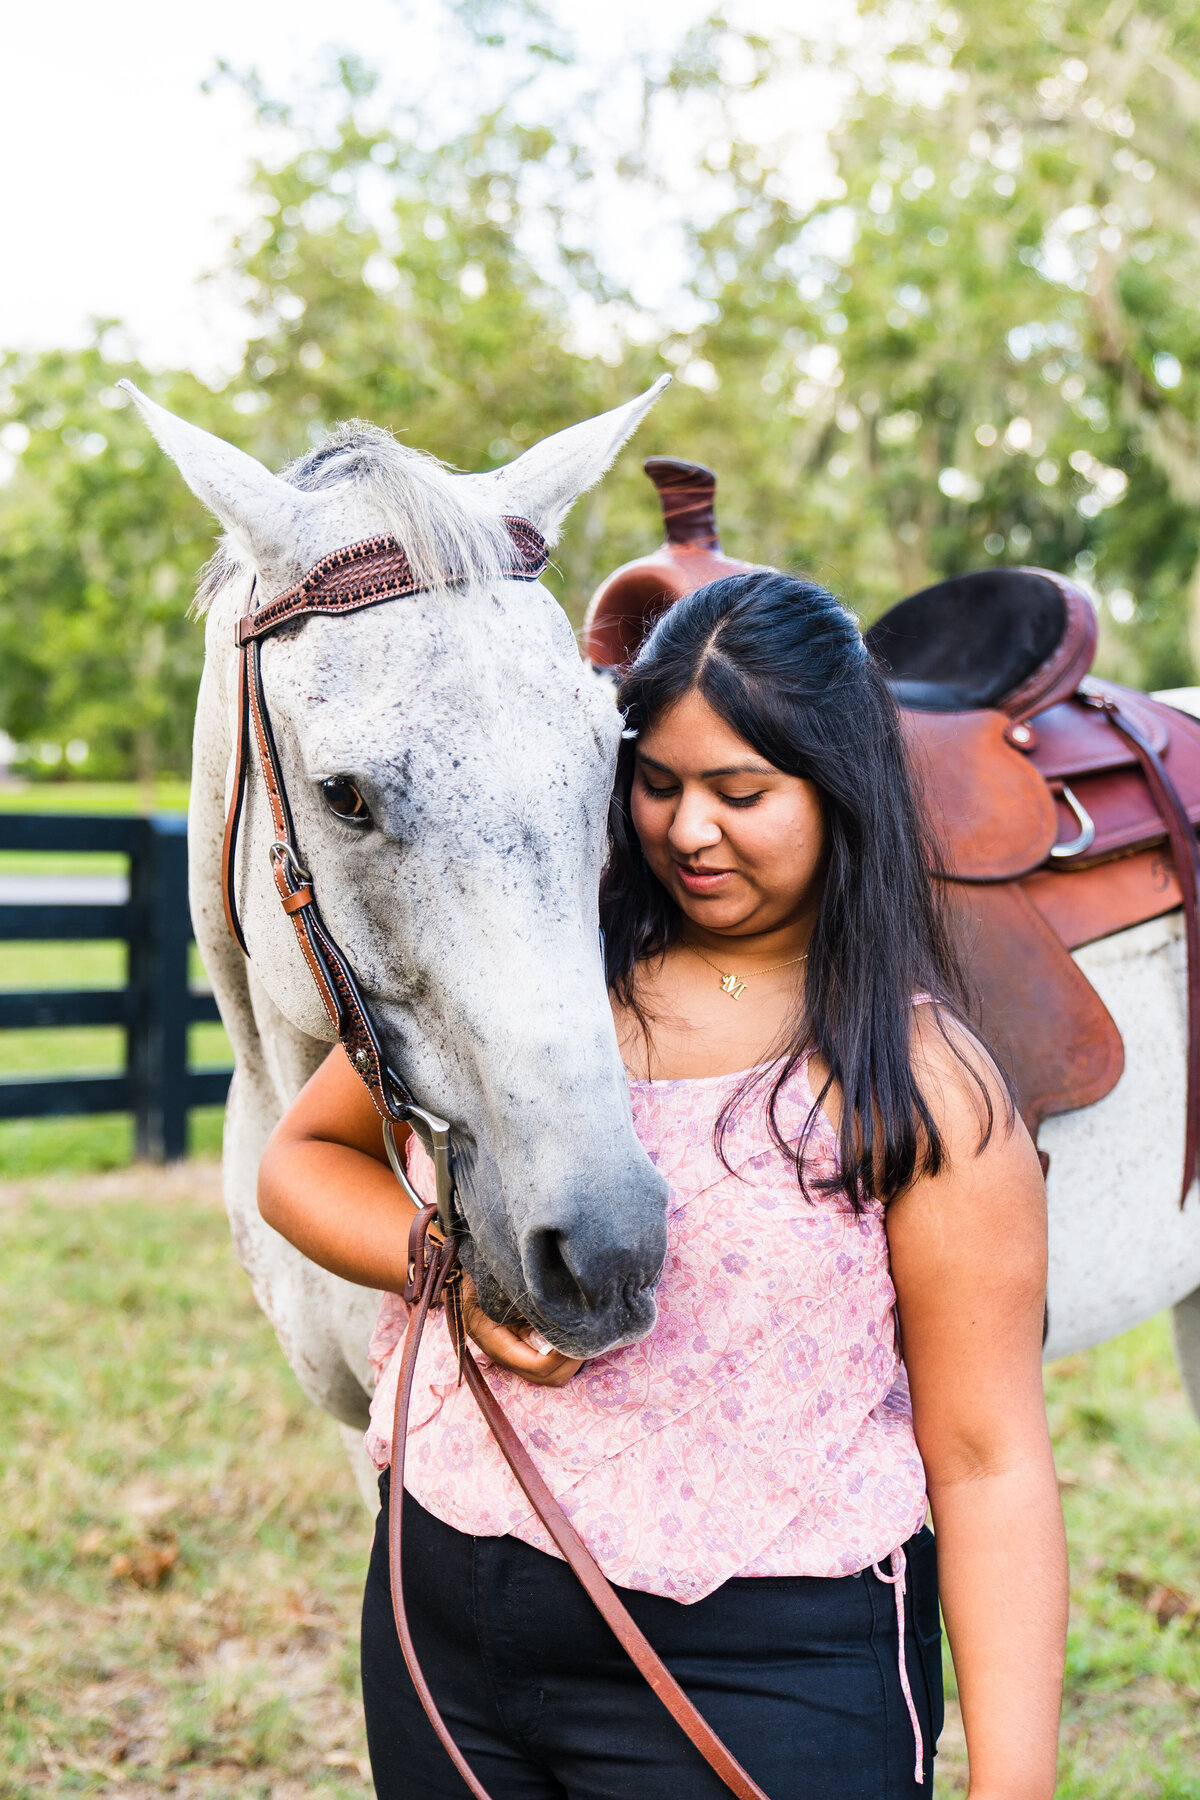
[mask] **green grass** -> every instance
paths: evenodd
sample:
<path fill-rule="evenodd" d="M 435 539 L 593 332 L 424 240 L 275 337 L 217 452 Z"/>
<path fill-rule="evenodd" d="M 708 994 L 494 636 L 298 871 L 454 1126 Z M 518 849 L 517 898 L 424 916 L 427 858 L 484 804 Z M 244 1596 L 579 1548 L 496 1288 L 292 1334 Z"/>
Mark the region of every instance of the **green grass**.
<path fill-rule="evenodd" d="M 35 852 L 0 850 L 0 875 L 122 875 L 128 872 L 128 858 L 121 853 L 54 851 Z"/>
<path fill-rule="evenodd" d="M 355 1624 L 369 1531 L 331 1424 L 303 1399 L 231 1255 L 225 1218 L 215 1202 L 152 1197 L 158 1177 L 131 1169 L 99 1200 L 87 1180 L 49 1200 L 10 1190 L 0 1223 L 0 1800 L 137 1793 L 205 1800 L 332 1800 L 369 1792 L 353 1764 L 363 1753 L 356 1684 Z M 1200 1431 L 1184 1403 L 1161 1317 L 1113 1343 L 1048 1370 L 1048 1403 L 1064 1491 L 1072 1559 L 1072 1609 L 1059 1800 L 1195 1800 L 1200 1791 L 1200 1623 L 1195 1615 L 1160 1625 L 1148 1600 L 1165 1584 L 1200 1600 Z M 112 1560 L 174 1545 L 179 1559 L 164 1585 L 145 1591 L 113 1571 Z M 963 1795 L 965 1770 L 952 1686 L 936 1791 Z M 172 1178 L 209 1184 L 203 1169 Z"/>
<path fill-rule="evenodd" d="M 26 1074 L 37 1075 L 69 1071 L 73 1073 L 111 1073 L 123 1068 L 125 1057 L 125 1033 L 120 1026 L 88 1026 L 0 1031 L 0 1079 Z M 189 1026 L 189 1063 L 191 1067 L 228 1066 L 232 1057 L 227 1037 L 220 1023 L 204 1022 Z"/>
<path fill-rule="evenodd" d="M 73 1205 L 38 1201 L 0 1207 L 0 1371 L 0 1793 L 5 1800 L 109 1793 L 340 1800 L 368 1792 L 357 1765 L 364 1753 L 357 1699 L 356 1612 L 371 1528 L 348 1473 L 334 1428 L 300 1393 L 232 1258 L 224 1215 L 213 1203 L 132 1199 Z M 178 1559 L 163 1585 L 143 1590 L 119 1570 L 158 1550 Z"/>
<path fill-rule="evenodd" d="M 1071 1609 L 1058 1800 L 1196 1800 L 1200 1793 L 1200 1428 L 1187 1406 L 1173 1363 L 1168 1322 L 1162 1315 L 1107 1345 L 1061 1361 L 1047 1370 L 1047 1403 L 1062 1488 L 1071 1560 Z M 966 1794 L 965 1761 L 956 1710 L 951 1702 L 938 1767 L 938 1793 Z M 1196 1612 L 1159 1625 L 1154 1608 L 1155 1596 L 1165 1585 L 1195 1602 Z M 954 1696 L 952 1667 L 946 1658 L 947 1693 Z"/>
<path fill-rule="evenodd" d="M 33 1178 L 50 1175 L 100 1173 L 124 1168 L 134 1159 L 134 1122 L 129 1114 L 101 1114 L 53 1119 L 21 1119 L 0 1121 L 0 1180 Z M 224 1111 L 222 1107 L 194 1108 L 189 1119 L 189 1154 L 217 1158 L 221 1150 Z"/>
<path fill-rule="evenodd" d="M 0 814 L 126 814 L 139 816 L 147 812 L 187 812 L 189 783 L 176 779 L 162 779 L 154 788 L 152 803 L 138 784 L 94 781 L 38 781 L 11 788 L 0 788 Z M 124 874 L 127 869 L 127 858 L 118 853 L 53 851 L 27 852 L 0 850 L 0 874 Z"/>
<path fill-rule="evenodd" d="M 0 1179 L 52 1172 L 112 1169 L 128 1162 L 133 1154 L 132 1121 L 116 1115 L 52 1120 L 0 1121 Z M 0 943 L 0 991 L 122 987 L 126 979 L 127 949 L 120 943 L 35 943 Z M 124 1065 L 124 1039 L 119 1027 L 0 1031 L 0 1080 L 25 1075 L 114 1072 Z M 0 813 L 140 813 L 147 809 L 143 792 L 134 784 L 87 781 L 48 781 L 0 790 Z M 0 874 L 119 874 L 127 871 L 127 859 L 120 854 L 0 851 Z M 222 1027 L 206 1023 L 190 1028 L 188 1057 L 192 1066 L 229 1067 L 233 1058 Z M 220 1109 L 202 1109 L 193 1114 L 190 1127 L 191 1149 L 202 1154 L 216 1153 L 220 1144 Z M 156 784 L 151 811 L 186 811 L 189 785 L 174 779 Z M 190 977 L 194 987 L 207 986 L 198 954 L 192 945 Z"/>
<path fill-rule="evenodd" d="M 1072 1622 L 1068 1650 L 1066 1718 L 1069 1750 L 1058 1800 L 1150 1794 L 1158 1800 L 1195 1800 L 1200 1793 L 1200 1429 L 1187 1407 L 1172 1362 L 1167 1319 L 1162 1317 L 1094 1351 L 1062 1361 L 1049 1372 L 1048 1397 L 1072 1555 Z M 1165 1584 L 1188 1596 L 1197 1610 L 1161 1626 L 1152 1610 L 1154 1592 Z"/>
<path fill-rule="evenodd" d="M 183 812 L 187 809 L 189 782 L 165 777 L 154 785 L 152 804 L 146 805 L 147 797 L 137 783 L 75 780 L 31 782 L 20 787 L 0 788 L 0 812 L 39 813 L 91 813 L 140 815 L 146 812 Z"/>
<path fill-rule="evenodd" d="M 75 989 L 120 988 L 126 983 L 127 947 L 121 942 L 92 941 L 76 942 L 33 941 L 29 942 L 0 942 L 0 992 Z"/>

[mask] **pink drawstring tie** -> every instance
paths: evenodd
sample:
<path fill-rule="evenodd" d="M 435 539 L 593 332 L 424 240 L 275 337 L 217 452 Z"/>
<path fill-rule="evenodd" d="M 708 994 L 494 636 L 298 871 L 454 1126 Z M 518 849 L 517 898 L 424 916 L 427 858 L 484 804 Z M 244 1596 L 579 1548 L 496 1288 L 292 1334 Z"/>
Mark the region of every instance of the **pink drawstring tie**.
<path fill-rule="evenodd" d="M 915 1751 L 914 1779 L 919 1785 L 924 1783 L 923 1760 L 923 1738 L 912 1694 L 907 1670 L 905 1620 L 906 1559 L 903 1547 L 897 1547 L 890 1553 L 891 1575 L 885 1575 L 877 1563 L 871 1565 L 879 1580 L 894 1587 L 898 1629 L 898 1667 L 900 1680 L 914 1735 Z"/>

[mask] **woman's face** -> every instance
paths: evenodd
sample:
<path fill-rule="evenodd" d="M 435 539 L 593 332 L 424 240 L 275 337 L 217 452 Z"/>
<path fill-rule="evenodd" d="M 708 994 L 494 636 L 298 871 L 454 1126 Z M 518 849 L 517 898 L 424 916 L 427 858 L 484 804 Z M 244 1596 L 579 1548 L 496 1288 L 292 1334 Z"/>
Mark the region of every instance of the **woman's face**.
<path fill-rule="evenodd" d="M 701 695 L 692 691 L 639 735 L 632 793 L 632 819 L 649 866 L 689 920 L 701 928 L 720 934 L 747 936 L 811 922 L 816 915 L 827 836 L 818 791 L 811 781 L 785 774 L 763 758 L 718 715 Z"/>

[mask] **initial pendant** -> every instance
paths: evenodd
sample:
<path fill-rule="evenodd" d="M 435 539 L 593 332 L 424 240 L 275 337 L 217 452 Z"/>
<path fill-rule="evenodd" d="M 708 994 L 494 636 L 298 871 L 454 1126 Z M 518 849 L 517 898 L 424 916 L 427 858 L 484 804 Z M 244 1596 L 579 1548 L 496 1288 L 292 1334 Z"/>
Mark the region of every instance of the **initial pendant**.
<path fill-rule="evenodd" d="M 723 976 L 720 984 L 723 990 L 727 995 L 735 1000 L 739 999 L 745 988 L 746 983 L 738 979 L 734 973 L 730 973 Z"/>

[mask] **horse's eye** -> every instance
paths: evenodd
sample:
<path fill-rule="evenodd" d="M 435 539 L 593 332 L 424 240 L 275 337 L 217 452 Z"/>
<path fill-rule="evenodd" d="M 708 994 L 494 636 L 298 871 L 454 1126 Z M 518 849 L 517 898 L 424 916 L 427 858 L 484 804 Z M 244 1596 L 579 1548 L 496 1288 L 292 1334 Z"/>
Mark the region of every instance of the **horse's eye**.
<path fill-rule="evenodd" d="M 335 777 L 322 781 L 321 788 L 325 803 L 331 812 L 340 819 L 357 824 L 369 824 L 371 817 L 368 807 L 357 787 L 347 779 Z"/>

